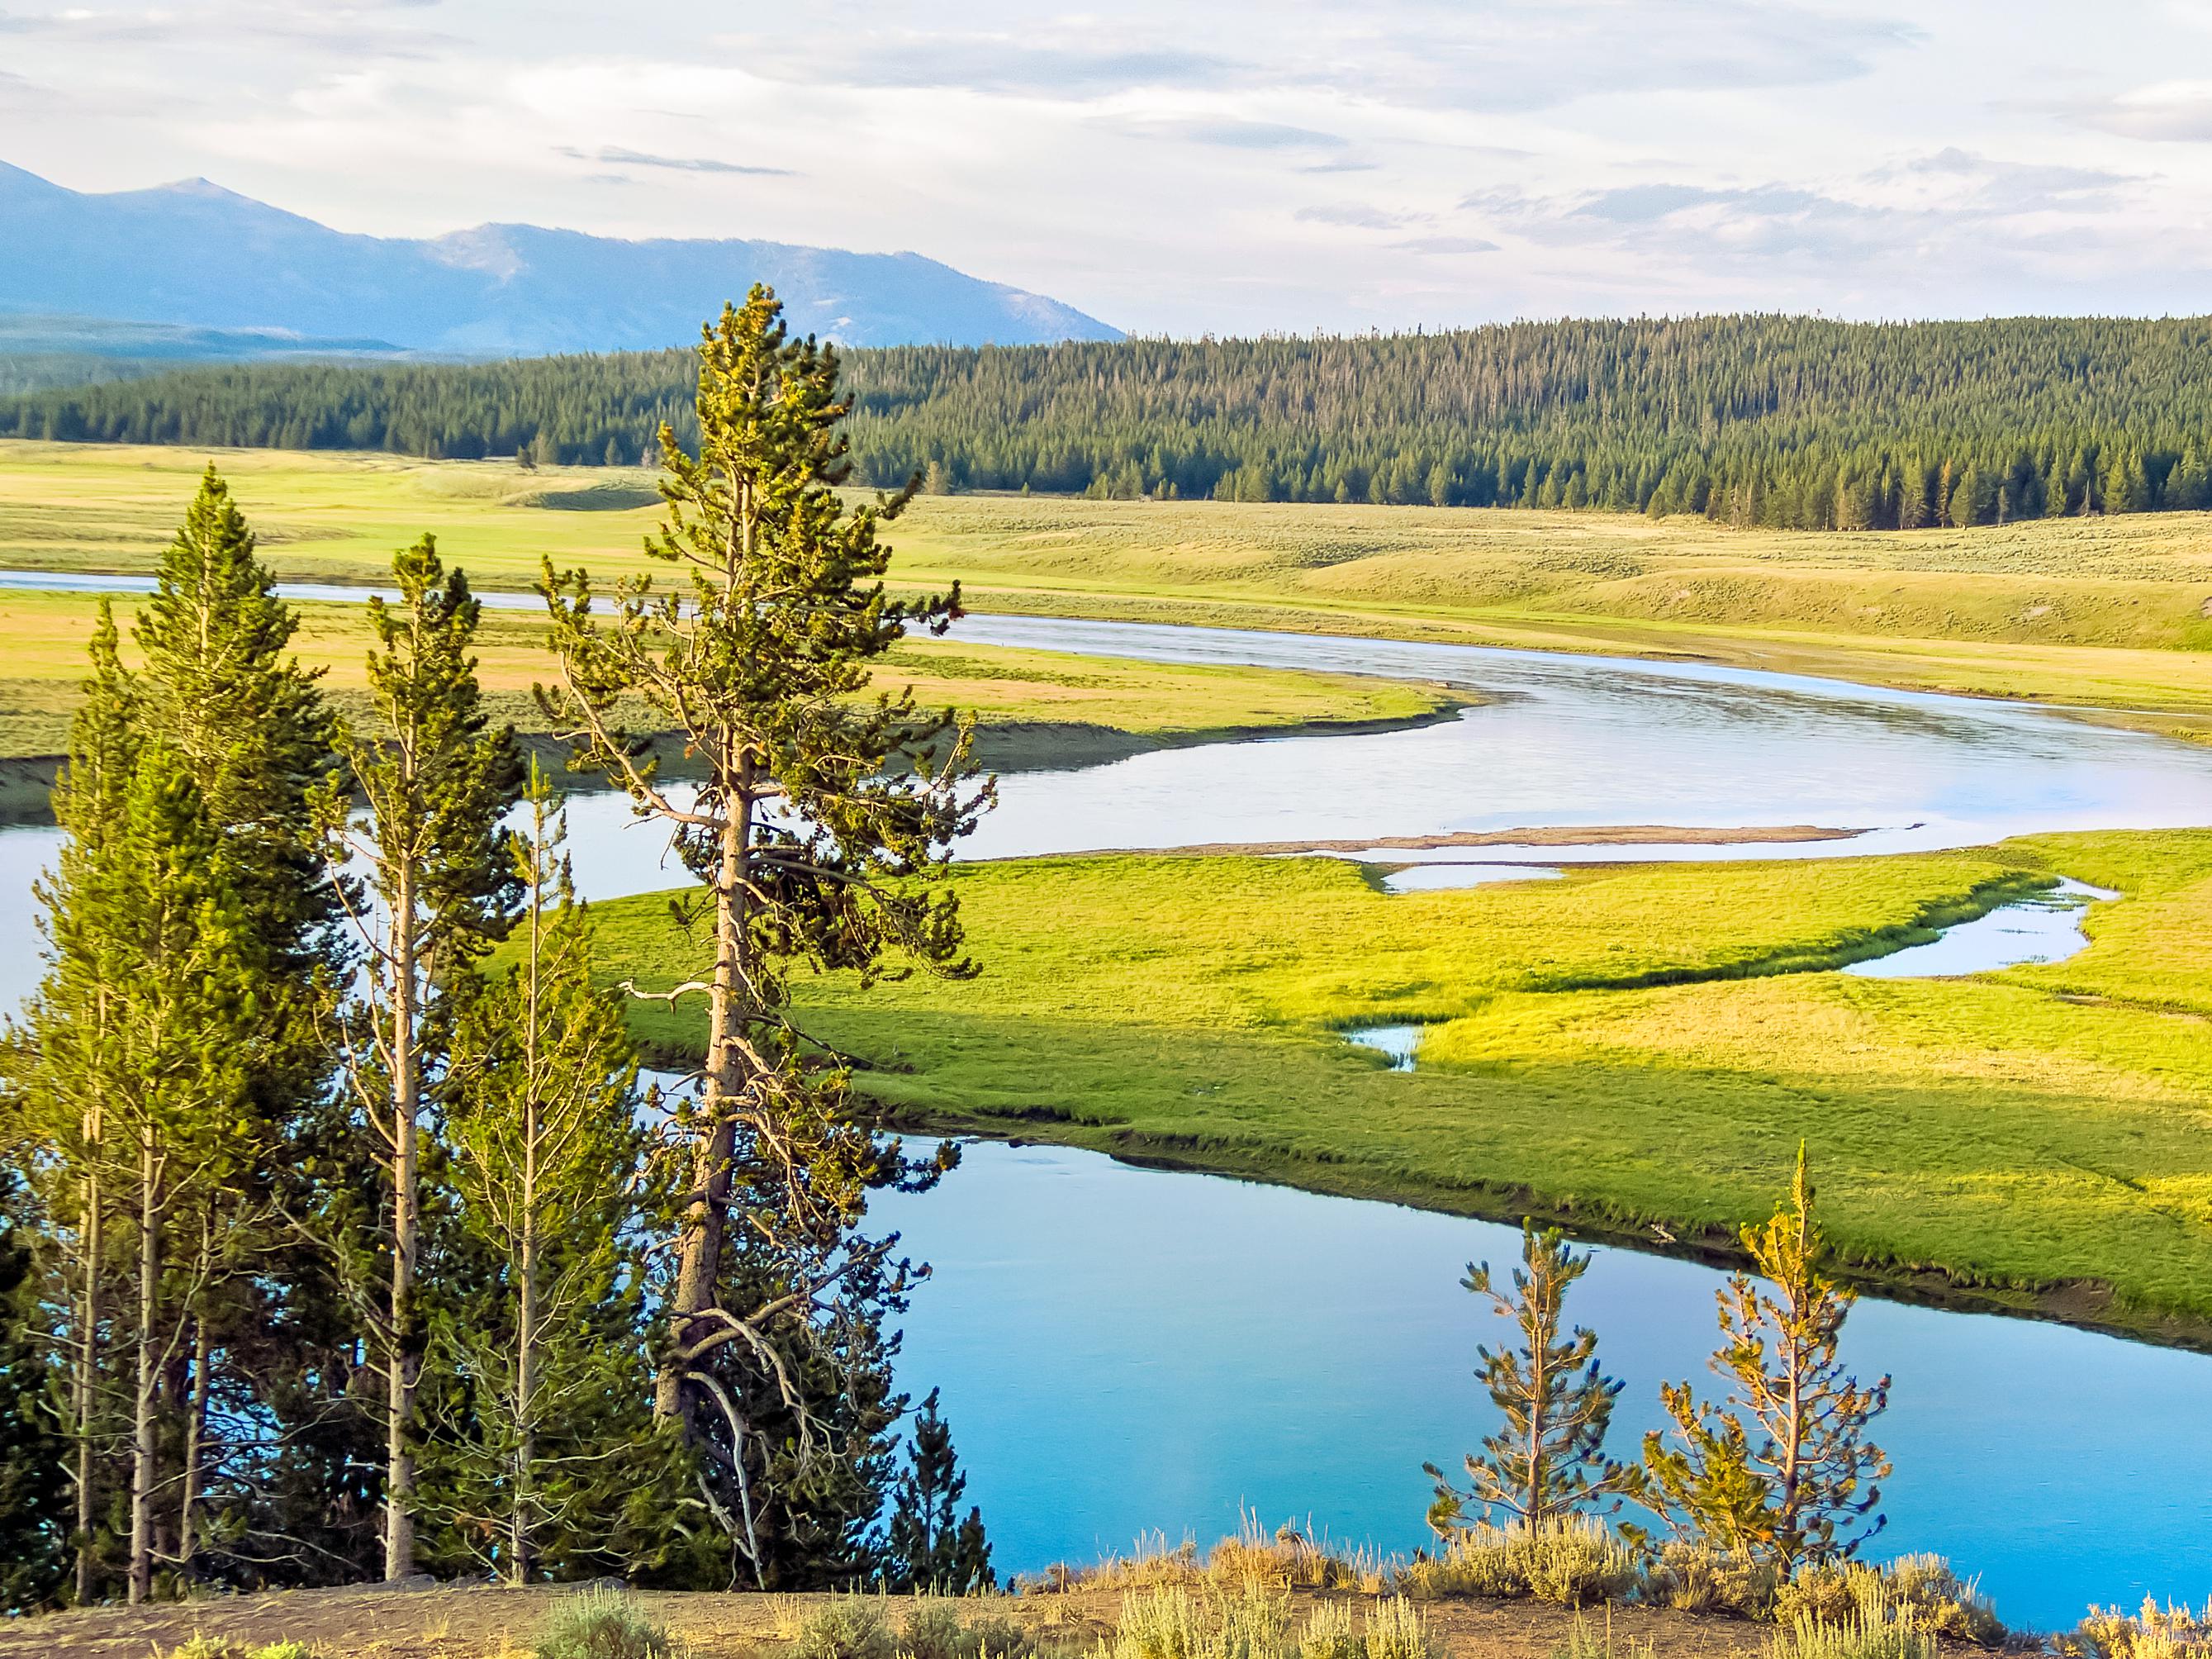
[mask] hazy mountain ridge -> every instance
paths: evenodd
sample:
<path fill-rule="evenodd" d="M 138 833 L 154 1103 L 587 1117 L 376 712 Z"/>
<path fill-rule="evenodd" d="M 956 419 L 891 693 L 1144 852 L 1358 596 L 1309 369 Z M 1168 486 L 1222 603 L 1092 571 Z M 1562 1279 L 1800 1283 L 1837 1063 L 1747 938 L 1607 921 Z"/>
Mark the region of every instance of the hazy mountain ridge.
<path fill-rule="evenodd" d="M 646 349 L 688 343 L 703 317 L 757 279 L 776 287 L 794 325 L 856 346 L 915 342 L 1022 343 L 1120 338 L 1120 331 L 1048 297 L 973 277 L 916 253 L 870 254 L 755 240 L 623 240 L 522 224 L 489 223 L 433 239 L 388 239 L 341 232 L 200 179 L 114 194 L 82 194 L 0 162 L 0 310 L 239 331 L 282 331 L 311 338 L 382 341 L 405 349 L 483 355 Z"/>

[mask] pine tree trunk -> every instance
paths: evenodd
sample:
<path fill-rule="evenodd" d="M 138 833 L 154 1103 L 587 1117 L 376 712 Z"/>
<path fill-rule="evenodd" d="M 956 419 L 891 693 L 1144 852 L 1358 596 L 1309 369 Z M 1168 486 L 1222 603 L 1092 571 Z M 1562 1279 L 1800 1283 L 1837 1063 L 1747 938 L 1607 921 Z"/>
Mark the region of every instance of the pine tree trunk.
<path fill-rule="evenodd" d="M 81 1349 L 75 1394 L 76 1448 L 76 1522 L 78 1542 L 76 1565 L 76 1602 L 81 1607 L 93 1601 L 94 1571 L 94 1528 L 95 1510 L 94 1426 L 97 1399 L 96 1376 L 99 1363 L 100 1279 L 105 1245 L 103 1206 L 98 1173 L 95 1170 L 86 1176 L 85 1214 L 82 1231 L 85 1281 L 83 1289 Z"/>
<path fill-rule="evenodd" d="M 745 868 L 752 811 L 749 765 L 733 781 L 734 809 L 722 826 L 720 862 L 715 884 L 716 960 L 709 998 L 705 1109 L 711 1127 L 694 1163 L 694 1198 L 686 1213 L 676 1291 L 670 1307 L 672 1339 L 679 1346 L 695 1335 L 692 1317 L 715 1305 L 735 1133 L 731 1106 L 744 1092 L 740 966 L 745 933 Z M 655 1415 L 666 1420 L 683 1414 L 684 1359 L 672 1356 L 657 1380 Z"/>
<path fill-rule="evenodd" d="M 385 1569 L 386 1582 L 403 1581 L 414 1571 L 414 1465 L 409 1432 L 418 1375 L 411 1329 L 419 1237 L 419 1060 L 416 1042 L 416 921 L 411 873 L 402 868 L 394 900 L 391 926 L 392 994 L 391 1019 L 393 1183 L 392 1291 L 387 1381 Z"/>
<path fill-rule="evenodd" d="M 533 1481 L 535 1458 L 534 1407 L 538 1386 L 538 1255 L 535 1220 L 531 1210 L 535 1198 L 526 1198 L 520 1255 L 516 1385 L 516 1470 L 510 1526 L 510 1581 L 519 1585 L 528 1582 L 532 1571 Z M 534 1158 L 534 1122 L 527 1143 Z"/>
<path fill-rule="evenodd" d="M 157 1316 L 161 1244 L 156 1147 L 151 1129 L 142 1133 L 140 1171 L 138 1321 L 133 1427 L 133 1464 L 131 1498 L 130 1561 L 127 1599 L 131 1605 L 140 1605 L 150 1597 L 153 1570 L 152 1500 L 157 1474 L 155 1394 L 158 1377 L 154 1326 Z"/>
<path fill-rule="evenodd" d="M 210 1334 L 204 1316 L 195 1321 L 195 1343 L 189 1408 L 186 1419 L 180 1500 L 179 1508 L 177 1560 L 180 1572 L 188 1571 L 194 1553 L 194 1508 L 199 1491 L 210 1394 Z"/>

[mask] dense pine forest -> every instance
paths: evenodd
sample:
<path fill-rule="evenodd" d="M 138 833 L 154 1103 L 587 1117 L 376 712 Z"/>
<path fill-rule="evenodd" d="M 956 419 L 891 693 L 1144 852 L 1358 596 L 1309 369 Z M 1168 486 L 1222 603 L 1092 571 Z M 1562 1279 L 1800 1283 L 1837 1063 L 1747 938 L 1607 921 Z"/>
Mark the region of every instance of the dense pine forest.
<path fill-rule="evenodd" d="M 2212 319 L 2027 319 L 1877 325 L 1774 315 L 1517 324 L 1434 335 L 1111 343 L 1015 348 L 902 347 L 846 354 L 855 477 L 889 485 L 920 473 L 931 489 L 1682 513 L 1769 527 L 1874 529 L 1993 523 L 2026 517 L 2212 507 Z M 663 420 L 692 442 L 691 356 L 675 351 L 471 365 L 291 366 L 213 369 L 38 393 L 0 404 L 0 434 L 52 440 L 390 450 L 411 455 L 615 464 L 649 460 Z"/>

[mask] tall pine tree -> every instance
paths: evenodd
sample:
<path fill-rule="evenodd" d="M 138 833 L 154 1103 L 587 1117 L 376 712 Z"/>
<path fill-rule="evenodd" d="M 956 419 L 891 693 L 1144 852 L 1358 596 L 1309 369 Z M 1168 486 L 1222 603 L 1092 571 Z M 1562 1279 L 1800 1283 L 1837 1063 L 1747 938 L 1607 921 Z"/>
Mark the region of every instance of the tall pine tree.
<path fill-rule="evenodd" d="M 604 625 L 585 573 L 543 573 L 562 678 L 545 700 L 561 730 L 651 818 L 666 825 L 704 892 L 700 909 L 712 957 L 707 977 L 658 991 L 672 1004 L 696 995 L 707 1004 L 702 1091 L 680 1127 L 692 1150 L 655 1405 L 708 1458 L 703 1496 L 723 1519 L 751 1583 L 839 1568 L 854 1487 L 887 1479 L 883 1413 L 897 1407 L 872 1381 L 883 1350 L 872 1323 L 904 1291 L 890 1241 L 860 1235 L 870 1188 L 930 1178 L 854 1115 L 847 1069 L 811 1051 L 792 1016 L 787 976 L 799 965 L 871 979 L 908 965 L 965 975 L 955 900 L 932 879 L 987 796 L 972 785 L 967 727 L 901 695 L 863 699 L 871 666 L 915 625 L 940 630 L 957 612 L 957 598 L 894 602 L 881 586 L 889 554 L 878 532 L 904 497 L 849 511 L 836 488 L 848 475 L 837 357 L 830 348 L 787 336 L 774 295 L 758 287 L 704 331 L 698 355 L 696 456 L 662 430 L 665 523 L 647 550 L 684 578 L 664 589 L 648 574 L 623 585 Z M 641 704 L 681 736 L 706 776 L 696 791 L 666 787 L 618 726 L 621 704 Z M 825 1519 L 832 1541 L 794 1543 Z"/>
<path fill-rule="evenodd" d="M 658 1222 L 635 1096 L 636 1062 L 620 994 L 594 988 L 590 914 L 574 895 L 560 801 L 544 772 L 533 763 L 525 794 L 530 823 L 507 842 L 522 908 L 504 953 L 459 1007 L 446 1092 L 451 1179 L 463 1229 L 489 1264 L 477 1292 L 457 1301 L 441 1331 L 453 1401 L 450 1432 L 435 1451 L 443 1507 L 475 1524 L 462 1534 L 512 1583 L 579 1574 L 608 1560 L 627 1494 L 648 1477 L 639 1466 L 650 1383 L 642 1325 L 644 1286 L 636 1249 L 641 1227 Z"/>
<path fill-rule="evenodd" d="M 368 729 L 343 735 L 352 787 L 335 783 L 315 798 L 330 842 L 366 872 L 365 888 L 348 898 L 365 960 L 360 993 L 343 1026 L 342 1070 L 362 1144 L 383 1176 L 374 1225 L 351 1204 L 358 1191 L 336 1188 L 321 1231 L 336 1249 L 382 1379 L 384 1399 L 384 1572 L 392 1582 L 415 1571 L 416 1400 L 427 1336 L 423 1286 L 425 1116 L 441 1073 L 440 1030 L 478 957 L 506 931 L 517 884 L 498 824 L 516 792 L 520 763 L 511 728 L 494 727 L 483 709 L 471 650 L 482 610 L 460 571 L 446 572 L 430 536 L 394 556 L 398 603 L 370 602 L 370 621 L 379 645 L 368 661 L 373 718 Z"/>

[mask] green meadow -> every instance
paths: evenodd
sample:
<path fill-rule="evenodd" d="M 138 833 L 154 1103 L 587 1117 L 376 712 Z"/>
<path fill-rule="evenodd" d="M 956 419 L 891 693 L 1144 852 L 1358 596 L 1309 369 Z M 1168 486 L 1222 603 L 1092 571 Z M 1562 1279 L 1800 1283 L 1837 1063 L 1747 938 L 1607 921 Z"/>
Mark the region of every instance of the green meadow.
<path fill-rule="evenodd" d="M 2198 1341 L 2212 1324 L 2212 832 L 2057 836 L 1956 853 L 1835 860 L 1583 867 L 1559 880 L 1388 896 L 1363 867 L 1325 860 L 1115 856 L 981 863 L 955 874 L 982 976 L 967 984 L 921 977 L 861 992 L 835 977 L 805 981 L 799 997 L 809 1034 L 854 1059 L 861 1091 L 910 1126 L 1045 1139 L 1182 1165 L 1492 1216 L 1544 1215 L 1664 1248 L 1727 1250 L 1734 1224 L 1764 1213 L 1801 1138 L 1818 1161 L 1826 1213 L 1854 1269 L 1889 1287 Z M 1828 971 L 2045 884 L 2063 872 L 2124 893 L 2091 915 L 2092 946 L 2069 962 L 1952 980 L 1869 979 Z M 651 989 L 700 952 L 657 896 L 598 906 L 604 971 Z M 1380 1021 L 1425 1024 L 1417 1070 L 1398 1073 L 1340 1033 Z M 637 1030 L 665 1058 L 696 1047 L 696 1019 L 640 1003 Z"/>
<path fill-rule="evenodd" d="M 1152 501 L 979 495 L 921 498 L 896 527 L 896 579 L 918 587 L 960 580 L 975 608 L 1399 636 L 1702 659 L 1944 691 L 2084 705 L 2132 724 L 2202 738 L 2212 723 L 2212 514 L 2177 513 L 2033 520 L 1972 529 L 1864 533 L 1735 530 L 1698 519 L 1452 508 Z M 520 469 L 510 462 L 425 462 L 383 454 L 250 450 L 216 453 L 278 574 L 290 580 L 374 581 L 387 567 L 391 550 L 428 529 L 483 587 L 526 587 L 543 553 L 610 578 L 645 564 L 640 544 L 659 514 L 649 473 L 623 469 Z M 194 449 L 0 442 L 0 568 L 114 571 L 149 570 L 207 454 Z"/>

